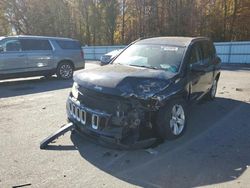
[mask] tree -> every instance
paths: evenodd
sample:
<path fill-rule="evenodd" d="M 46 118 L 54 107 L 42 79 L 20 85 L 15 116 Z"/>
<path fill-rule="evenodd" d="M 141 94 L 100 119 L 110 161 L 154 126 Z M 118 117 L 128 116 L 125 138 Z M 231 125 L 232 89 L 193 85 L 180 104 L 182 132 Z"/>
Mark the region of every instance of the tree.
<path fill-rule="evenodd" d="M 151 0 L 55 0 L 0 0 L 0 34 L 3 35 L 11 34 L 13 30 L 18 34 L 44 35 L 69 37 L 78 39 L 84 44 L 93 45 L 116 44 L 127 44 L 140 37 L 161 36 L 207 36 L 216 41 L 249 40 L 250 36 L 250 24 L 248 24 L 250 17 L 250 0 Z"/>

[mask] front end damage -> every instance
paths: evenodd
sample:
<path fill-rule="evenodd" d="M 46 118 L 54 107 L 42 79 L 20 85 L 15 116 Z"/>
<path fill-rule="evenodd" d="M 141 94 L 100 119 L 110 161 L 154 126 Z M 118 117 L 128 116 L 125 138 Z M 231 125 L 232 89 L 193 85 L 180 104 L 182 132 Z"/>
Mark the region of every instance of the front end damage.
<path fill-rule="evenodd" d="M 75 98 L 71 93 L 67 102 L 67 108 L 68 120 L 74 124 L 77 132 L 98 141 L 108 143 L 125 149 L 149 147 L 157 143 L 158 141 L 155 130 L 155 120 L 157 111 L 160 107 L 159 101 L 153 97 L 141 99 L 132 95 L 126 97 L 124 96 L 115 96 L 97 92 L 84 88 L 79 93 L 78 98 Z"/>
<path fill-rule="evenodd" d="M 131 148 L 136 147 L 137 143 L 141 147 L 148 147 L 158 141 L 156 133 L 156 119 L 159 109 L 166 104 L 169 98 L 179 92 L 177 85 L 181 85 L 175 74 L 168 71 L 160 70 L 154 70 L 129 66 L 117 65 L 109 65 L 104 67 L 89 70 L 85 70 L 75 75 L 73 80 L 75 81 L 67 102 L 67 110 L 68 120 L 74 124 L 76 131 L 92 137 L 96 140 L 105 140 L 105 142 L 110 142 L 125 148 Z"/>

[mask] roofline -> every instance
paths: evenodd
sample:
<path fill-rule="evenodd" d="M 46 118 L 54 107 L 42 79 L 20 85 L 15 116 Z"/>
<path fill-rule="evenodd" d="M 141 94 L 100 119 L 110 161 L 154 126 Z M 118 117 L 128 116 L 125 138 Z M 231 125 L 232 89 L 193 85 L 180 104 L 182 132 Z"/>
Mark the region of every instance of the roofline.
<path fill-rule="evenodd" d="M 211 39 L 207 37 L 194 37 L 191 41 L 191 42 L 195 42 L 203 40 L 207 40 L 211 41 Z"/>
<path fill-rule="evenodd" d="M 20 38 L 30 38 L 45 39 L 50 39 L 65 40 L 72 40 L 77 41 L 77 39 L 68 38 L 64 37 L 59 37 L 45 36 L 31 35 L 12 35 L 8 36 L 3 36 L 7 38 L 7 37 Z"/>
<path fill-rule="evenodd" d="M 179 36 L 156 36 L 154 37 L 141 37 L 136 40 L 132 42 L 133 44 L 145 39 L 161 38 L 167 37 L 168 38 L 178 38 L 178 37 L 182 38 L 186 38 L 188 39 L 189 37 L 190 41 L 187 46 L 188 46 L 193 43 L 199 41 L 206 40 L 211 41 L 211 39 L 207 37 L 201 37 L 203 36 L 195 37 Z"/>

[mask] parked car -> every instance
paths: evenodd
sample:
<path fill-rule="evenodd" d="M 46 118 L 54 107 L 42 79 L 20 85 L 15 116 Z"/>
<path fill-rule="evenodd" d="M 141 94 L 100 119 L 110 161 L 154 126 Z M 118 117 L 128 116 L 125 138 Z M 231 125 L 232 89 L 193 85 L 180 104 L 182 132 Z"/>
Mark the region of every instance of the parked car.
<path fill-rule="evenodd" d="M 58 77 L 64 79 L 70 79 L 73 75 L 73 71 L 77 69 L 84 68 L 85 64 L 83 52 L 81 48 L 80 42 L 76 40 L 67 38 L 52 37 L 32 36 L 18 36 L 0 37 L 0 79 L 21 77 L 36 76 L 50 76 L 56 73 Z"/>
<path fill-rule="evenodd" d="M 123 49 L 117 49 L 119 50 L 114 50 L 105 54 L 106 55 L 101 56 L 100 60 L 100 64 L 101 66 L 109 64 L 117 55 L 119 55 Z"/>
<path fill-rule="evenodd" d="M 220 76 L 220 59 L 217 57 L 215 48 L 210 39 L 206 38 L 166 37 L 159 37 L 140 40 L 132 44 L 128 47 L 110 64 L 105 67 L 81 71 L 74 76 L 74 82 L 72 90 L 68 98 L 67 105 L 67 112 L 69 121 L 75 123 L 75 129 L 79 132 L 94 136 L 95 138 L 107 140 L 113 143 L 132 146 L 140 141 L 149 139 L 153 136 L 163 139 L 173 139 L 177 138 L 183 134 L 187 125 L 188 108 L 190 104 L 204 97 L 213 100 L 216 94 L 217 86 Z M 150 137 L 145 137 L 149 132 Z"/>

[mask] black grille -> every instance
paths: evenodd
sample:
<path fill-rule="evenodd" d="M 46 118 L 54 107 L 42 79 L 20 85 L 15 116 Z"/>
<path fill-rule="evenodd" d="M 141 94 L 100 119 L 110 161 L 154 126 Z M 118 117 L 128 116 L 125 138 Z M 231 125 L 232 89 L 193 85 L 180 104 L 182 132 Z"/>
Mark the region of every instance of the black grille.
<path fill-rule="evenodd" d="M 125 110 L 127 109 L 131 106 L 130 105 L 129 101 L 121 97 L 117 97 L 117 96 L 100 93 L 87 89 L 80 89 L 80 92 L 83 94 L 79 94 L 78 101 L 79 99 L 80 103 L 94 110 L 99 110 L 104 111 L 111 114 L 115 114 L 118 108 L 119 105 L 121 107 L 119 108 Z"/>

